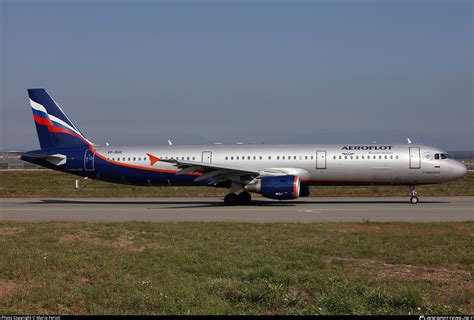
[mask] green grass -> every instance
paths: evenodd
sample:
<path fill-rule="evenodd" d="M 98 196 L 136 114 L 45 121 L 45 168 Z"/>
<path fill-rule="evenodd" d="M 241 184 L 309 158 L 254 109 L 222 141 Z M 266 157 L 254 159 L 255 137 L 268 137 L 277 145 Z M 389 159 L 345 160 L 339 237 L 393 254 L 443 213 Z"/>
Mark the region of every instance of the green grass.
<path fill-rule="evenodd" d="M 80 188 L 76 190 L 74 186 L 76 176 L 54 171 L 0 171 L 0 197 L 174 197 L 223 197 L 228 190 L 208 187 L 142 187 L 122 185 L 80 178 Z M 311 187 L 311 196 L 322 197 L 333 196 L 407 196 L 408 191 L 406 186 L 378 186 L 344 187 L 329 186 L 325 187 Z M 420 196 L 474 196 L 474 173 L 472 172 L 462 178 L 454 181 L 439 184 L 418 186 L 417 190 Z"/>
<path fill-rule="evenodd" d="M 391 314 L 446 314 L 474 312 L 474 290 L 472 284 L 472 273 L 474 269 L 473 222 L 454 223 L 406 224 L 400 223 L 320 224 L 168 223 L 29 223 L 1 222 L 0 227 L 0 314 L 20 313 L 103 314 Z"/>

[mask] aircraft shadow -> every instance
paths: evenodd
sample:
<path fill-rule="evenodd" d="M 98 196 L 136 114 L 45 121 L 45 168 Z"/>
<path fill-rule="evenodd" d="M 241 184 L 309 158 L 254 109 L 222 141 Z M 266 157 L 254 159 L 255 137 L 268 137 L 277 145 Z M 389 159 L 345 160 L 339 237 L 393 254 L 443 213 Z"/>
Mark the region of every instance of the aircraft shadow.
<path fill-rule="evenodd" d="M 36 204 L 57 204 L 98 205 L 177 205 L 167 208 L 172 209 L 197 208 L 210 207 L 226 207 L 222 200 L 186 201 L 186 202 L 174 200 L 152 200 L 126 201 L 104 200 L 81 200 L 43 199 Z M 290 207 L 298 205 L 322 205 L 333 204 L 342 205 L 375 204 L 400 204 L 413 205 L 407 200 L 377 200 L 331 200 L 297 201 L 285 202 L 281 201 L 261 200 L 257 199 L 252 201 L 251 204 L 242 206 L 243 207 L 256 207 L 260 206 L 265 207 Z M 420 201 L 419 205 L 426 203 L 433 204 L 450 203 L 445 201 Z"/>

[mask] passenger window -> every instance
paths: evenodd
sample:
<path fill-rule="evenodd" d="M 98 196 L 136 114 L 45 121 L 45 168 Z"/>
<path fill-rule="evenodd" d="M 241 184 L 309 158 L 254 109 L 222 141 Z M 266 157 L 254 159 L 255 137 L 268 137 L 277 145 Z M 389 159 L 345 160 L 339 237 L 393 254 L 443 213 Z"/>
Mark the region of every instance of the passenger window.
<path fill-rule="evenodd" d="M 379 155 L 379 159 L 382 159 L 382 157 L 383 156 Z"/>
<path fill-rule="evenodd" d="M 256 156 L 253 156 L 253 160 L 256 160 Z"/>
<path fill-rule="evenodd" d="M 239 156 L 236 156 L 236 160 L 239 160 Z"/>
<path fill-rule="evenodd" d="M 385 155 L 384 158 L 387 159 L 387 155 Z"/>
<path fill-rule="evenodd" d="M 363 156 L 362 154 L 361 159 L 364 159 L 364 155 Z"/>
<path fill-rule="evenodd" d="M 231 160 L 235 159 L 233 158 L 235 157 L 231 156 Z"/>
<path fill-rule="evenodd" d="M 282 156 L 282 160 L 285 160 L 285 156 Z"/>
<path fill-rule="evenodd" d="M 447 154 L 441 154 L 441 159 L 446 159 L 449 158 L 445 155 Z"/>
<path fill-rule="evenodd" d="M 228 160 L 228 157 L 226 155 L 225 160 Z"/>
<path fill-rule="evenodd" d="M 195 160 L 195 157 L 192 157 L 192 160 Z"/>
<path fill-rule="evenodd" d="M 399 159 L 399 157 L 400 156 L 396 155 L 396 159 Z"/>
<path fill-rule="evenodd" d="M 129 157 L 128 160 L 129 161 L 132 159 Z"/>
<path fill-rule="evenodd" d="M 249 160 L 252 158 L 249 156 L 246 158 Z"/>
<path fill-rule="evenodd" d="M 308 156 L 305 156 L 305 160 L 309 159 L 308 158 Z"/>
<path fill-rule="evenodd" d="M 359 156 L 356 156 L 356 159 L 359 159 Z"/>
<path fill-rule="evenodd" d="M 340 161 L 342 158 L 342 156 L 339 156 Z"/>
<path fill-rule="evenodd" d="M 294 160 L 298 159 L 296 158 L 298 157 L 294 156 Z"/>
<path fill-rule="evenodd" d="M 313 156 L 311 156 L 310 159 L 313 160 Z"/>
<path fill-rule="evenodd" d="M 336 156 L 333 156 L 334 161 L 336 158 Z"/>
<path fill-rule="evenodd" d="M 350 159 L 353 159 L 353 156 L 350 156 Z"/>
<path fill-rule="evenodd" d="M 268 160 L 271 160 L 271 156 L 268 156 Z"/>
<path fill-rule="evenodd" d="M 260 156 L 259 159 L 262 160 L 262 156 Z"/>
<path fill-rule="evenodd" d="M 280 156 L 277 156 L 277 160 L 281 159 L 280 158 Z"/>

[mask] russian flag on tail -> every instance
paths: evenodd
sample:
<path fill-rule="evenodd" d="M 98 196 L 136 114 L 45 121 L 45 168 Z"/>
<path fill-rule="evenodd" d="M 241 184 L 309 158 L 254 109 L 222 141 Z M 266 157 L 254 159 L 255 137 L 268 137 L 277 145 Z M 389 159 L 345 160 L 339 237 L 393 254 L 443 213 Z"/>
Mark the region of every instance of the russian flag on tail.
<path fill-rule="evenodd" d="M 47 149 L 69 147 L 78 147 L 82 146 L 91 148 L 92 143 L 88 140 L 87 140 L 79 130 L 50 96 L 45 89 L 28 89 L 29 98 L 37 131 L 41 149 Z"/>

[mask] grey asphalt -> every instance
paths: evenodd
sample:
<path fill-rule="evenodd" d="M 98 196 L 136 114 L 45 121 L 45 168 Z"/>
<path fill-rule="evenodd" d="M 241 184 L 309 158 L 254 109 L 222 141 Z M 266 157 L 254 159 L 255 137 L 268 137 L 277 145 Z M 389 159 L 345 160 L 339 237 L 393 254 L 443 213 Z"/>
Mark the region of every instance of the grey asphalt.
<path fill-rule="evenodd" d="M 349 198 L 307 198 L 286 202 L 258 199 L 248 206 L 225 207 L 220 198 L 190 198 L 104 199 L 44 199 L 6 198 L 0 199 L 0 221 L 104 221 L 108 222 L 131 221 L 167 222 L 193 221 L 273 222 L 358 222 L 366 221 L 397 222 L 474 221 L 474 197 L 422 197 L 419 204 L 414 205 L 409 203 L 408 198 L 367 198 L 353 197 Z"/>

